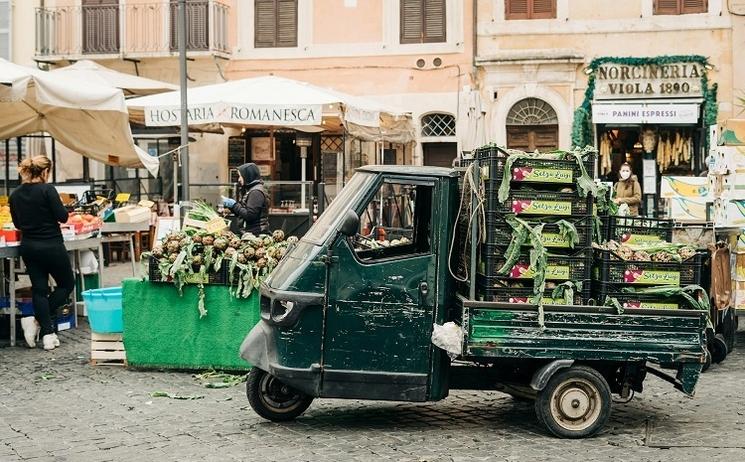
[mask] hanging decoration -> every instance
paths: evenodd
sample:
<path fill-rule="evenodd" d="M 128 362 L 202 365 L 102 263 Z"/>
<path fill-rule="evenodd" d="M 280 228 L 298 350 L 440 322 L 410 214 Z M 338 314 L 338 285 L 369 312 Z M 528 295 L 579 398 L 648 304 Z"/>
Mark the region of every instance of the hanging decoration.
<path fill-rule="evenodd" d="M 701 65 L 706 69 L 711 67 L 707 57 L 699 55 L 669 55 L 656 57 L 604 57 L 593 59 L 586 69 L 589 76 L 583 102 L 574 112 L 573 123 L 571 138 L 574 147 L 583 147 L 593 143 L 591 112 L 591 106 L 595 91 L 597 69 L 604 64 L 615 64 L 632 66 L 661 65 L 679 63 L 696 63 Z M 701 87 L 704 99 L 703 106 L 703 115 L 704 123 L 707 127 L 716 123 L 717 117 L 717 84 L 709 85 L 706 70 L 701 77 Z M 706 130 L 706 144 L 703 151 L 708 151 L 709 141 L 708 136 L 708 130 Z"/>

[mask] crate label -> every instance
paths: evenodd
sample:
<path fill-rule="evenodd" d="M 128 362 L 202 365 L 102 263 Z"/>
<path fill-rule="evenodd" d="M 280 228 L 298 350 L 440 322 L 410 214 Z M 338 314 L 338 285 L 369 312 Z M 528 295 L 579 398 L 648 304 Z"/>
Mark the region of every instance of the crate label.
<path fill-rule="evenodd" d="M 545 247 L 558 248 L 571 248 L 571 239 L 558 233 L 542 233 L 542 241 Z"/>
<path fill-rule="evenodd" d="M 641 270 L 626 270 L 624 273 L 624 282 L 634 284 L 665 285 L 680 285 L 680 272 L 678 271 Z"/>
<path fill-rule="evenodd" d="M 650 235 L 627 233 L 623 233 L 620 237 L 620 242 L 625 244 L 634 245 L 662 242 L 662 237 L 655 235 Z"/>
<path fill-rule="evenodd" d="M 573 170 L 526 167 L 514 167 L 512 174 L 513 181 L 526 182 L 554 183 L 569 184 L 573 183 Z"/>
<path fill-rule="evenodd" d="M 195 274 L 187 274 L 184 278 L 184 282 L 188 284 L 205 284 L 209 282 L 209 274 L 193 273 Z"/>
<path fill-rule="evenodd" d="M 555 280 L 566 280 L 570 279 L 570 267 L 562 265 L 548 265 L 546 268 L 546 279 Z M 529 279 L 535 277 L 535 271 L 528 264 L 522 263 L 518 263 L 513 266 L 509 273 L 509 277 L 513 279 Z"/>
<path fill-rule="evenodd" d="M 561 298 L 556 298 L 556 299 L 549 297 L 541 297 L 541 304 L 563 305 L 567 304 L 565 299 Z M 511 297 L 508 299 L 508 303 L 512 303 L 525 304 L 531 303 L 532 297 Z"/>
<path fill-rule="evenodd" d="M 679 308 L 678 304 L 674 303 L 651 302 L 633 301 L 623 302 L 623 307 L 629 309 L 657 309 L 674 310 Z"/>
<path fill-rule="evenodd" d="M 512 200 L 512 212 L 516 214 L 550 215 L 558 215 L 563 216 L 572 214 L 572 202 L 568 201 L 533 200 L 532 200 Z"/>

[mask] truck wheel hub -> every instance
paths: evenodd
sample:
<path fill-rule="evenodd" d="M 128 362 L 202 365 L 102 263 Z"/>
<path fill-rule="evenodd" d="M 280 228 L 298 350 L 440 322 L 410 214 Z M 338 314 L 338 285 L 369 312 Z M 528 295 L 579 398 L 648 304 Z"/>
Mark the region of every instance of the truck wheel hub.
<path fill-rule="evenodd" d="M 554 391 L 551 401 L 551 411 L 554 418 L 559 425 L 569 430 L 581 430 L 592 425 L 599 416 L 600 412 L 599 393 L 592 384 L 582 379 L 573 379 L 560 384 Z"/>

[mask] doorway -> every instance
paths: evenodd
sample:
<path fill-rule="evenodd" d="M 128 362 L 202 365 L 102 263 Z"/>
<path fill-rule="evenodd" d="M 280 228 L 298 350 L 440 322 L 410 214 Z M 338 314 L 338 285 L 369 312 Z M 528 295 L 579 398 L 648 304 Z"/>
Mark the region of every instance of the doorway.
<path fill-rule="evenodd" d="M 516 149 L 528 152 L 538 151 L 543 152 L 552 151 L 558 149 L 559 140 L 558 119 L 556 112 L 548 103 L 537 98 L 526 98 L 516 103 L 510 110 L 506 119 L 507 147 L 511 149 Z"/>
<path fill-rule="evenodd" d="M 457 143 L 453 142 L 443 142 L 439 143 L 422 143 L 423 155 L 423 165 L 428 166 L 434 166 L 452 168 L 453 166 L 453 162 L 457 155 Z"/>

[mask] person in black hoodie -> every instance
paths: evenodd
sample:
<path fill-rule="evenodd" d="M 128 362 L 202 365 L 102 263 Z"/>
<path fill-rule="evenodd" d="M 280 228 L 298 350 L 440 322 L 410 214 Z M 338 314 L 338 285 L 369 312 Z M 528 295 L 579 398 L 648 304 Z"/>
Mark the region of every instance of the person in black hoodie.
<path fill-rule="evenodd" d="M 14 190 L 9 199 L 11 215 L 15 227 L 21 231 L 20 254 L 26 266 L 32 287 L 32 298 L 35 318 L 27 317 L 21 319 L 25 339 L 30 347 L 35 347 L 38 336 L 42 336 L 44 350 L 52 350 L 60 345 L 56 332 L 56 310 L 66 303 L 74 287 L 75 281 L 69 257 L 63 241 L 60 225 L 68 220 L 68 214 L 55 188 L 47 183 L 52 163 L 46 156 L 37 156 L 23 160 L 18 168 L 23 183 Z M 56 282 L 56 288 L 50 293 L 49 281 L 50 274 Z"/>
<path fill-rule="evenodd" d="M 242 231 L 251 233 L 257 235 L 268 232 L 269 227 L 268 218 L 269 197 L 264 188 L 259 169 L 257 165 L 253 163 L 247 163 L 238 167 L 239 177 L 239 181 L 241 188 L 238 201 L 230 198 L 223 198 L 223 205 L 232 211 L 242 222 Z"/>

